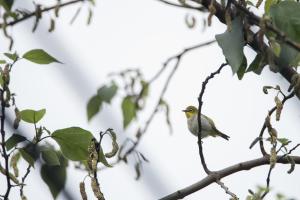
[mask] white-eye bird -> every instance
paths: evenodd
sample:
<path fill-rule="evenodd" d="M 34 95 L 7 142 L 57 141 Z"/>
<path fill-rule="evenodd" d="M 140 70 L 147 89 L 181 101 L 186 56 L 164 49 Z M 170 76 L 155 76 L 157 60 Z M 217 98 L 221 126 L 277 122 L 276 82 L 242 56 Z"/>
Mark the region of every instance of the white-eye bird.
<path fill-rule="evenodd" d="M 202 138 L 204 138 L 208 136 L 212 136 L 214 137 L 219 136 L 227 140 L 229 140 L 229 136 L 223 133 L 217 129 L 212 119 L 202 114 L 201 115 L 201 128 L 202 130 L 201 135 L 202 133 Z M 193 135 L 197 136 L 199 130 L 198 123 L 198 110 L 196 107 L 192 106 L 188 106 L 185 110 L 181 110 L 186 113 L 185 114 L 187 119 L 188 128 L 189 130 Z"/>

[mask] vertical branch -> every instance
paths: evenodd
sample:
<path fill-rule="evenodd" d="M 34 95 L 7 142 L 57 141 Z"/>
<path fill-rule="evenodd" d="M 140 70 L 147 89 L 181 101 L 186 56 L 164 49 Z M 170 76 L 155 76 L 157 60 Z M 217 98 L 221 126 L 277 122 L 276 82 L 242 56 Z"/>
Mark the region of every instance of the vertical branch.
<path fill-rule="evenodd" d="M 7 85 L 5 80 L 4 82 L 3 89 L 2 89 L 0 94 L 1 106 L 1 139 L 2 155 L 5 161 L 5 171 L 6 181 L 7 187 L 6 192 L 4 196 L 4 200 L 7 200 L 12 186 L 11 183 L 9 169 L 9 156 L 6 151 L 5 142 L 5 127 L 4 129 L 5 121 L 5 111 L 6 103 L 4 95 L 7 89 Z"/>
<path fill-rule="evenodd" d="M 209 80 L 213 78 L 215 75 L 220 73 L 223 68 L 224 67 L 228 64 L 227 63 L 223 63 L 219 68 L 218 70 L 210 74 L 210 76 L 208 76 L 202 84 L 202 88 L 198 98 L 199 105 L 198 108 L 198 128 L 199 126 L 198 135 L 198 141 L 199 153 L 202 165 L 204 170 L 207 174 L 211 174 L 212 173 L 208 168 L 206 164 L 203 152 L 202 141 L 202 134 L 201 117 L 201 111 L 203 103 L 202 99 L 207 85 Z"/>

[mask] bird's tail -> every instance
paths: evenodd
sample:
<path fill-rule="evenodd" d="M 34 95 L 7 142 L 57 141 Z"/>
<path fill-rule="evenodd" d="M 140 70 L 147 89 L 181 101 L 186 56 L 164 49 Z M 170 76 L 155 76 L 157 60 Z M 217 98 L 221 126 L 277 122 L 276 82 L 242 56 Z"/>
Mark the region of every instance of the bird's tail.
<path fill-rule="evenodd" d="M 216 130 L 218 134 L 218 136 L 219 136 L 227 140 L 229 140 L 230 137 L 227 135 L 223 133 L 218 130 Z"/>

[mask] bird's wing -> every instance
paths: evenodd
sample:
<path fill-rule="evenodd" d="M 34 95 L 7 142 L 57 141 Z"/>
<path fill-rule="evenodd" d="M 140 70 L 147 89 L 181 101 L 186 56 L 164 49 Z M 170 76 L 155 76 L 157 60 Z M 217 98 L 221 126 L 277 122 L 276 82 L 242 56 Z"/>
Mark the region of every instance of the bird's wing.
<path fill-rule="evenodd" d="M 212 127 L 213 128 L 215 129 L 216 128 L 214 123 L 212 119 L 211 119 L 207 116 L 203 114 L 202 114 L 205 119 L 208 120 L 209 123 Z"/>

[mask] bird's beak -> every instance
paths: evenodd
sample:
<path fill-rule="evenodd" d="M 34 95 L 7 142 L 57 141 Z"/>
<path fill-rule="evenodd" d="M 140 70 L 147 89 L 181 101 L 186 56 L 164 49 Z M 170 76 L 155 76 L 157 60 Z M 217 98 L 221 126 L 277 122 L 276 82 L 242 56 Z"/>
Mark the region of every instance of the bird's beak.
<path fill-rule="evenodd" d="M 187 112 L 187 110 L 182 110 L 182 112 Z"/>

